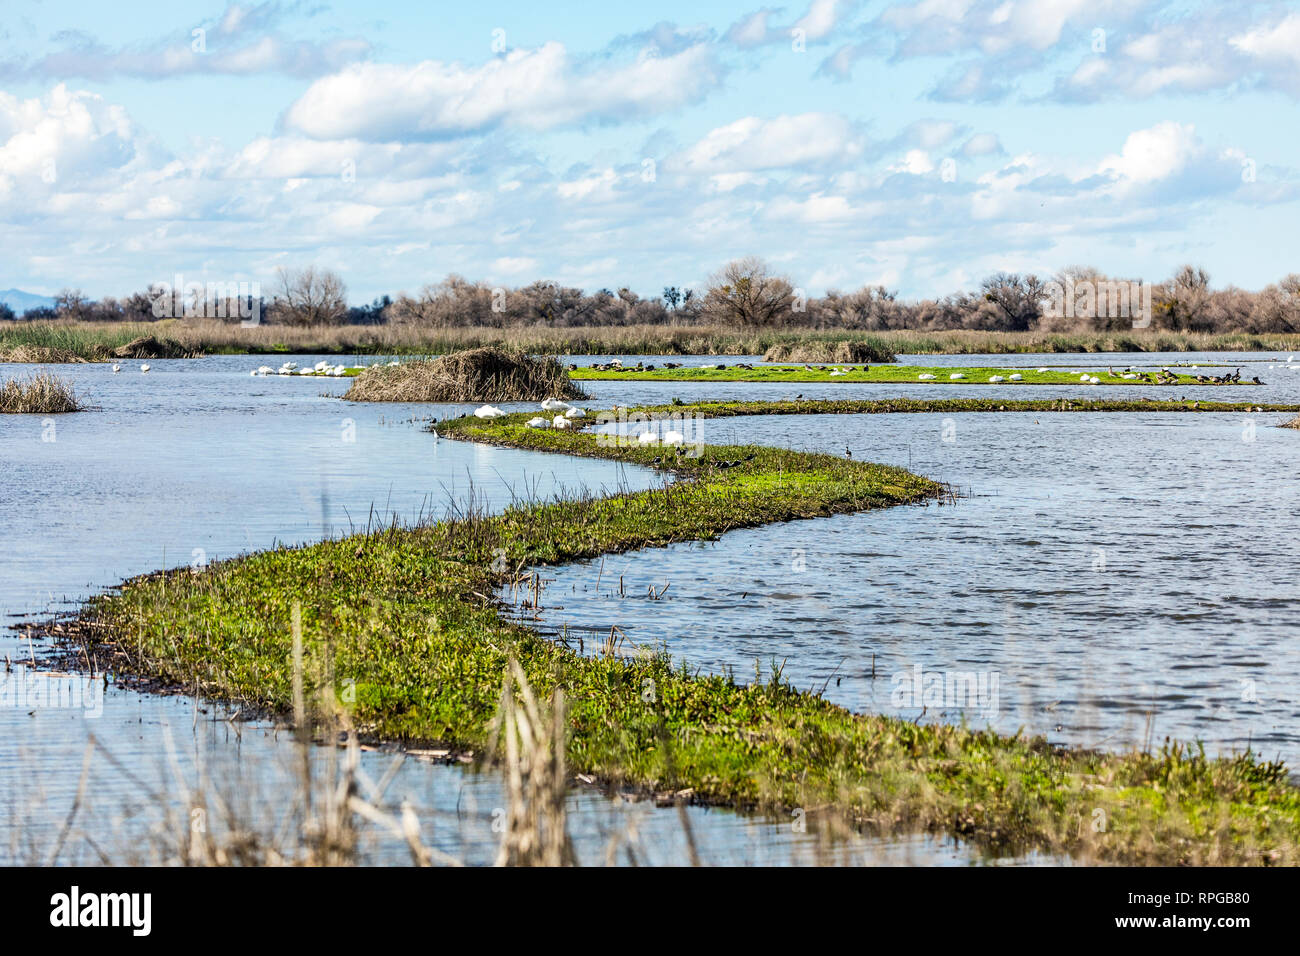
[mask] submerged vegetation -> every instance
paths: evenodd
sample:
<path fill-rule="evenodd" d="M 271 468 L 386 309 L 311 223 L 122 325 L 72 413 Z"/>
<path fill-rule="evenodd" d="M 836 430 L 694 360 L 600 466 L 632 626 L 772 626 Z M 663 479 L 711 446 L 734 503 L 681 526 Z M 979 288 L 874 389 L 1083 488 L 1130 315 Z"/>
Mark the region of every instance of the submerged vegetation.
<path fill-rule="evenodd" d="M 23 414 L 57 414 L 81 411 L 84 407 L 72 386 L 50 373 L 42 372 L 26 378 L 6 380 L 0 387 L 0 413 Z"/>
<path fill-rule="evenodd" d="M 585 398 L 585 394 L 571 382 L 568 374 L 554 357 L 533 357 L 527 354 L 492 348 L 481 348 L 454 353 L 432 360 L 373 366 L 357 375 L 344 398 L 353 401 L 418 402 L 503 402 L 541 400 L 548 398 Z"/>
<path fill-rule="evenodd" d="M 536 700 L 564 701 L 551 717 L 566 749 L 538 758 L 551 782 L 569 774 L 696 801 L 842 821 L 873 831 L 918 828 L 955 834 L 997 851 L 1037 847 L 1096 859 L 1149 863 L 1300 863 L 1300 794 L 1281 765 L 1244 755 L 1219 760 L 1171 742 L 1154 752 L 1103 753 L 1055 748 L 1043 739 L 849 712 L 783 680 L 778 665 L 744 683 L 733 672 L 706 676 L 649 649 L 622 655 L 611 645 L 589 657 L 508 619 L 490 595 L 535 567 L 723 534 L 733 528 L 934 500 L 942 487 L 897 468 L 761 446 L 703 446 L 698 453 L 604 441 L 590 432 L 528 429 L 526 412 L 491 420 L 464 418 L 434 425 L 439 436 L 613 459 L 673 471 L 679 479 L 649 491 L 514 505 L 495 517 L 468 510 L 440 522 L 408 528 L 388 527 L 304 547 L 282 548 L 211 565 L 145 575 L 90 603 L 76 619 L 55 627 L 92 664 L 280 714 L 311 693 L 339 701 L 352 725 L 369 738 L 445 746 L 488 759 L 503 727 L 519 719 L 517 707 L 503 705 L 502 686 L 528 687 Z M 558 839 L 542 856 L 566 853 Z"/>

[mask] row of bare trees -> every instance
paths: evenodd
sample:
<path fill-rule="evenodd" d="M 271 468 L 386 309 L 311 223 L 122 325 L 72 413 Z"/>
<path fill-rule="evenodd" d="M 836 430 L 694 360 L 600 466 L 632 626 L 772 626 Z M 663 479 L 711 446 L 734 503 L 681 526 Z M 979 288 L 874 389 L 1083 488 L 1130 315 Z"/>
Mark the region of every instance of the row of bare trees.
<path fill-rule="evenodd" d="M 385 296 L 367 306 L 349 307 L 345 283 L 335 271 L 313 267 L 279 271 L 271 298 L 257 301 L 262 321 L 290 325 L 388 324 L 435 328 L 540 325 L 560 327 L 691 324 L 752 328 L 787 326 L 873 330 L 918 329 L 1078 332 L 1113 331 L 1134 327 L 1197 332 L 1300 332 L 1300 274 L 1292 274 L 1256 293 L 1231 286 L 1213 290 L 1206 270 L 1186 265 L 1164 282 L 1149 284 L 1111 277 L 1089 267 L 1072 266 L 1051 277 L 1001 272 L 984 279 L 976 290 L 905 303 L 884 286 L 866 286 L 854 292 L 831 291 L 812 299 L 761 259 L 750 257 L 730 262 L 711 277 L 702 291 L 666 287 L 659 298 L 642 298 L 627 288 L 593 292 L 543 281 L 509 289 L 453 275 L 412 295 Z M 147 321 L 159 317 L 156 292 L 92 301 L 75 290 L 64 290 L 52 310 L 30 310 L 23 318 L 67 318 L 91 321 Z M 235 319 L 244 314 L 229 302 L 186 302 L 187 313 Z"/>

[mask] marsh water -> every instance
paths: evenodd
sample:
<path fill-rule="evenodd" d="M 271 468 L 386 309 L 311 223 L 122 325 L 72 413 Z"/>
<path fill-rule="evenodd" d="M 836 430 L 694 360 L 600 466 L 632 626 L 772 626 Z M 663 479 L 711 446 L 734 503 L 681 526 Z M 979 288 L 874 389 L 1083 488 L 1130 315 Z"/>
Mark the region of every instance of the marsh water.
<path fill-rule="evenodd" d="M 636 643 L 656 644 L 706 670 L 784 667 L 785 676 L 855 709 L 1041 731 L 1060 741 L 1116 748 L 1172 736 L 1226 751 L 1252 745 L 1269 757 L 1300 758 L 1298 604 L 1292 584 L 1300 538 L 1293 477 L 1299 432 L 1272 427 L 1287 415 L 1133 414 L 759 416 L 702 422 L 703 440 L 770 443 L 898 464 L 960 488 L 956 505 L 905 508 L 735 532 L 717 541 L 621 556 L 606 563 L 547 570 L 545 626 L 606 630 L 615 623 Z M 59 368 L 99 408 L 72 417 L 0 417 L 0 512 L 6 539 L 0 566 L 0 611 L 15 629 L 0 633 L 0 651 L 11 663 L 0 718 L 5 863 L 45 858 L 61 840 L 60 863 L 146 858 L 162 827 L 154 795 L 217 779 L 254 810 L 278 820 L 295 764 L 290 738 L 270 724 L 226 721 L 227 712 L 204 701 L 86 688 L 75 706 L 48 706 L 13 693 L 19 679 L 41 686 L 66 678 L 34 674 L 22 623 L 65 609 L 133 574 L 338 534 L 378 521 L 435 517 L 471 495 L 485 507 L 554 494 L 647 487 L 661 479 L 645 470 L 434 439 L 423 425 L 468 407 L 342 404 L 343 380 L 248 376 L 259 356 L 232 356 L 128 365 L 119 376 L 102 364 Z M 1266 381 L 1259 388 L 639 383 L 589 382 L 593 406 L 733 397 L 1025 396 L 1165 397 L 1300 402 L 1300 371 L 1272 367 L 1287 356 L 913 356 L 912 364 L 1111 366 L 1224 361 Z M 491 813 L 503 802 L 495 775 L 406 757 L 383 796 L 387 806 L 410 800 L 430 844 L 467 862 L 490 862 L 496 850 Z M 583 861 L 682 862 L 686 846 L 678 814 L 580 789 L 571 795 L 572 827 Z M 694 808 L 688 814 L 703 857 L 720 863 L 799 862 L 820 851 L 814 838 L 783 823 Z M 968 851 L 943 840 L 862 841 L 853 852 L 874 862 L 968 863 Z M 363 849 L 370 863 L 405 860 L 403 842 L 376 831 Z M 362 766 L 378 781 L 394 757 L 368 751 Z M 652 602 L 647 586 L 671 588 Z"/>

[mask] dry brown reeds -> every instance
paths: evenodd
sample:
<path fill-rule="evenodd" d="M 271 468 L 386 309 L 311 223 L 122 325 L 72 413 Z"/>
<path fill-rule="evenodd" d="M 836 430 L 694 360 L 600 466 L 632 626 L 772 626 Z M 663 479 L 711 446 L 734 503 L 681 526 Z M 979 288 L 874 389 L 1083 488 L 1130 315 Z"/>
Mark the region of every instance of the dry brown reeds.
<path fill-rule="evenodd" d="M 895 356 L 889 351 L 872 342 L 852 341 L 814 341 L 806 343 L 781 343 L 768 348 L 764 355 L 764 361 L 804 363 L 810 362 L 853 363 L 887 363 L 895 361 Z"/>
<path fill-rule="evenodd" d="M 436 359 L 407 362 L 399 365 L 371 367 L 356 378 L 344 398 L 355 401 L 410 402 L 492 402 L 537 401 L 549 398 L 582 398 L 586 396 L 569 378 L 568 374 L 554 357 L 535 357 L 522 353 L 487 347 L 453 353 Z"/>
<path fill-rule="evenodd" d="M 503 762 L 507 799 L 502 840 L 496 864 L 500 866 L 568 866 L 577 863 L 567 828 L 566 797 L 568 785 L 566 763 L 567 735 L 566 706 L 562 688 L 555 689 L 548 707 L 541 706 L 517 661 L 511 658 L 503 685 L 500 704 L 492 729 L 496 759 Z"/>
<path fill-rule="evenodd" d="M 56 414 L 80 411 L 83 407 L 73 388 L 49 372 L 41 372 L 27 378 L 6 380 L 0 387 L 0 413 L 21 414 Z"/>

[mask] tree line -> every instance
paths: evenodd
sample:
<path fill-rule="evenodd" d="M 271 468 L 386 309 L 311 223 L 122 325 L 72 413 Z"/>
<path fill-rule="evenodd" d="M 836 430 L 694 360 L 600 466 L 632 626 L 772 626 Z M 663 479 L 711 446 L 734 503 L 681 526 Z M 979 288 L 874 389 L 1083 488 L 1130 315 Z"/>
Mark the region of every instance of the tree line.
<path fill-rule="evenodd" d="M 1156 284 L 1114 277 L 1089 267 L 1071 266 L 1050 277 L 1001 271 L 984 279 L 977 288 L 939 298 L 904 301 L 881 284 L 812 298 L 758 257 L 728 262 L 699 289 L 666 286 L 658 297 L 644 298 L 627 288 L 588 291 L 542 280 L 509 289 L 452 275 L 411 295 L 384 296 L 365 306 L 348 305 L 346 286 L 338 272 L 314 267 L 279 270 L 271 295 L 237 302 L 230 291 L 208 286 L 183 295 L 174 292 L 160 315 L 158 288 L 119 298 L 89 299 L 73 288 L 60 292 L 53 308 L 28 310 L 21 318 L 148 322 L 161 318 L 207 317 L 236 322 L 255 312 L 260 322 L 290 325 L 401 325 L 432 328 L 538 326 L 710 325 L 743 328 L 795 327 L 876 331 L 909 329 L 1073 332 L 1114 331 L 1132 328 L 1194 332 L 1286 333 L 1300 331 L 1300 273 L 1255 292 L 1231 286 L 1213 289 L 1206 270 L 1188 265 Z M 0 304 L 0 319 L 16 319 L 12 311 Z"/>

